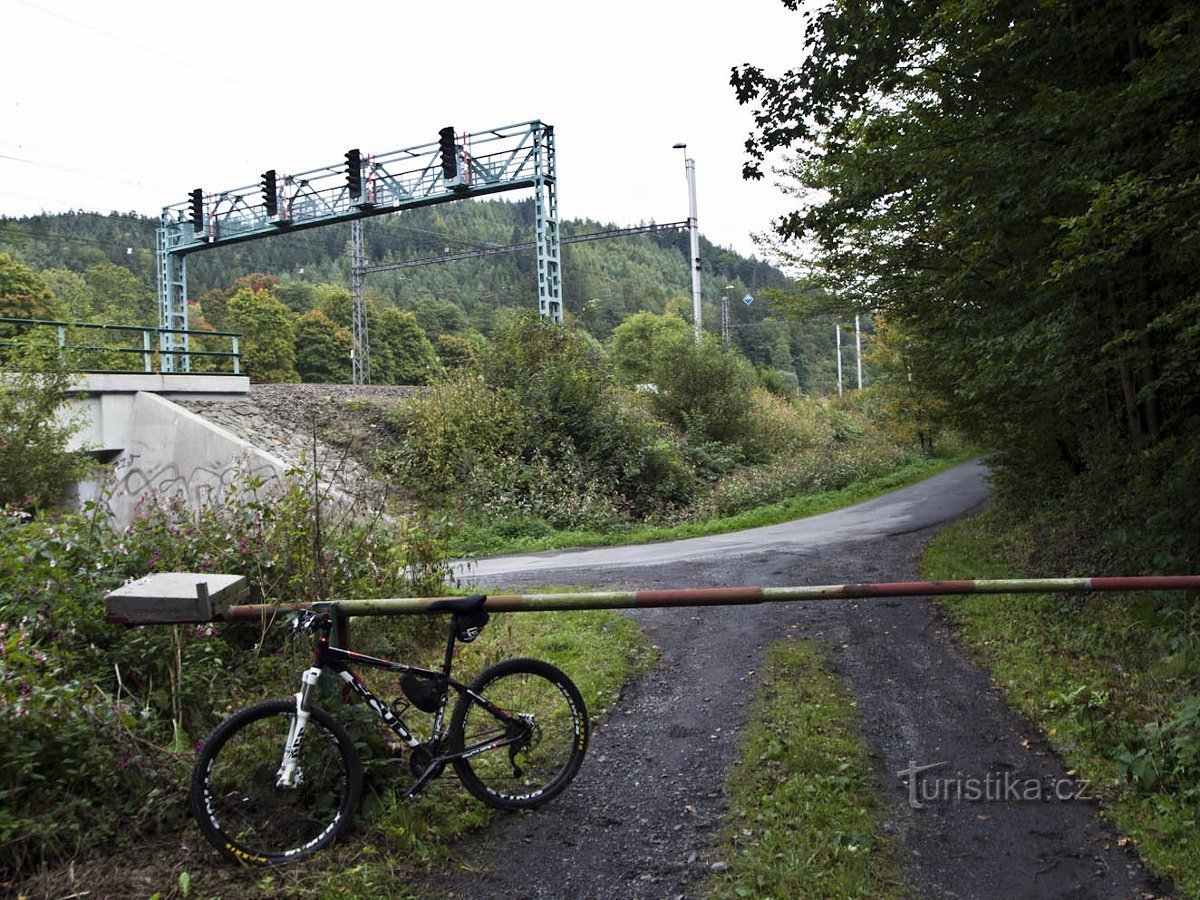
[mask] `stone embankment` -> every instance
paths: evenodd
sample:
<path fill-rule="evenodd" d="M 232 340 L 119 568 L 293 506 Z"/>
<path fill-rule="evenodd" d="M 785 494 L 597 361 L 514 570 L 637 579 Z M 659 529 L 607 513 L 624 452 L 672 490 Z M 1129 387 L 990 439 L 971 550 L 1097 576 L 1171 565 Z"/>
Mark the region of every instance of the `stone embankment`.
<path fill-rule="evenodd" d="M 176 402 L 266 452 L 301 470 L 310 471 L 315 460 L 323 479 L 337 484 L 348 496 L 359 496 L 374 480 L 366 463 L 379 444 L 384 411 L 392 404 L 421 390 L 414 386 L 390 386 L 322 384 L 253 384 L 248 395 L 208 400 L 185 399 Z"/>

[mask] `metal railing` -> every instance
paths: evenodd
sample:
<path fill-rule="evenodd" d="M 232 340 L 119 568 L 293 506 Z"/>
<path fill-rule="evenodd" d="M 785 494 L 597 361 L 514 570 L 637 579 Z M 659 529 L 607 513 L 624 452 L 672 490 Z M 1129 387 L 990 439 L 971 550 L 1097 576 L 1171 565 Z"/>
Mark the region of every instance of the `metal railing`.
<path fill-rule="evenodd" d="M 52 330 L 55 343 L 68 358 L 72 368 L 85 373 L 121 374 L 186 373 L 213 375 L 241 375 L 240 333 L 61 321 L 0 317 L 0 366 L 4 348 L 18 345 L 18 337 Z M 189 350 L 164 350 L 164 336 L 188 336 Z M 163 367 L 163 361 L 168 358 L 174 361 L 174 366 Z M 225 346 L 230 349 L 200 349 Z"/>

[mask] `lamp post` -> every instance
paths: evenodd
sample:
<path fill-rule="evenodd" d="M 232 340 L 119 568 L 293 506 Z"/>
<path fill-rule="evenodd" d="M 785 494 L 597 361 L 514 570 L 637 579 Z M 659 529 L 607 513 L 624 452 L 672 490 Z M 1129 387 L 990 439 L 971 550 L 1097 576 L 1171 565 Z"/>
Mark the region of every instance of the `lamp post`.
<path fill-rule="evenodd" d="M 694 160 L 686 154 L 686 143 L 675 143 L 672 148 L 685 151 L 685 170 L 689 193 L 689 211 L 688 224 L 690 236 L 690 261 L 694 316 L 695 338 L 698 344 L 701 340 L 702 334 L 701 309 L 700 259 Z"/>

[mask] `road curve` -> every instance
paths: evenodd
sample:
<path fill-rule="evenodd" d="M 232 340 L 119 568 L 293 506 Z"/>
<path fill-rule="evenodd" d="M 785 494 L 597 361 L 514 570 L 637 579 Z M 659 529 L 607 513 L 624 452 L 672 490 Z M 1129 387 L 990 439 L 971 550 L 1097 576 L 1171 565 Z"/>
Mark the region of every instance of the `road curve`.
<path fill-rule="evenodd" d="M 971 460 L 917 483 L 845 508 L 799 520 L 732 533 L 641 545 L 552 551 L 481 559 L 457 565 L 455 575 L 466 584 L 476 579 L 490 579 L 519 573 L 523 578 L 536 577 L 553 571 L 631 568 L 659 564 L 734 557 L 788 549 L 811 548 L 874 540 L 918 531 L 954 519 L 980 504 L 987 497 L 986 468 L 978 461 Z"/>

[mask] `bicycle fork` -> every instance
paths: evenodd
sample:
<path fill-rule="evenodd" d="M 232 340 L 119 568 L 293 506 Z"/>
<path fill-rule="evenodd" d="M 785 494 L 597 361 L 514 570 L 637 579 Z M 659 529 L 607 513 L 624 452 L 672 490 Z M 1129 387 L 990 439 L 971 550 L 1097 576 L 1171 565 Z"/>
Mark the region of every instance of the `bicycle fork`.
<path fill-rule="evenodd" d="M 277 773 L 276 788 L 296 788 L 303 782 L 303 773 L 299 766 L 299 752 L 307 722 L 310 717 L 308 709 L 310 696 L 321 675 L 321 669 L 315 666 L 303 672 L 301 690 L 294 695 L 296 702 L 296 712 L 291 723 L 283 752 L 281 764 Z"/>

